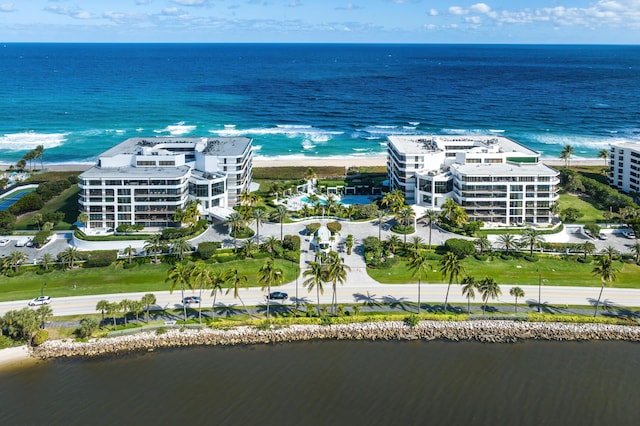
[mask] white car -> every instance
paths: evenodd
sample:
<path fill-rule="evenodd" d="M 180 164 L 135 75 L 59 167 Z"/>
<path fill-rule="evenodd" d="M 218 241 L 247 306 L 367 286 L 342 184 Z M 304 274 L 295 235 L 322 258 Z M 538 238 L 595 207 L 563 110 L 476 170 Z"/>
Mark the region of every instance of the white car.
<path fill-rule="evenodd" d="M 28 303 L 29 306 L 34 306 L 47 305 L 51 303 L 51 297 L 49 296 L 39 296 Z"/>
<path fill-rule="evenodd" d="M 10 241 L 9 239 L 1 239 L 0 242 L 0 247 L 4 247 L 8 245 Z"/>

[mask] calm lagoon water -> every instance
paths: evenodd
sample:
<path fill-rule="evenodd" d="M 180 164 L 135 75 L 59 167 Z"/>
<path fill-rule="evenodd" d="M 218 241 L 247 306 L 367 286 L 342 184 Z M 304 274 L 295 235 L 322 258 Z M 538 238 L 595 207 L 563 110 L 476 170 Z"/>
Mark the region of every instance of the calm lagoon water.
<path fill-rule="evenodd" d="M 230 347 L 195 347 L 88 360 L 81 359 L 59 360 L 0 375 L 0 424 L 90 424 L 177 423 L 251 425 L 255 424 L 310 425 L 339 424 L 360 425 L 484 424 L 501 425 L 570 425 L 637 424 L 640 375 L 639 344 L 620 342 L 529 342 L 514 344 L 496 344 L 436 342 L 411 342 L 325 341 L 288 344 Z"/>

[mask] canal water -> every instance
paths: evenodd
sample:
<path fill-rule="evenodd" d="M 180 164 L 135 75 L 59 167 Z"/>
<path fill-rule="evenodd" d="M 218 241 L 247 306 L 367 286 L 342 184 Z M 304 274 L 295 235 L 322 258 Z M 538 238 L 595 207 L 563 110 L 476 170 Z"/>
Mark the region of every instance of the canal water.
<path fill-rule="evenodd" d="M 626 342 L 528 342 L 513 344 L 486 344 L 471 342 L 413 342 L 324 341 L 269 345 L 183 348 L 94 359 L 63 359 L 0 373 L 0 424 L 93 424 L 176 423 L 239 425 L 458 425 L 554 425 L 636 425 L 640 416 L 640 345 Z"/>

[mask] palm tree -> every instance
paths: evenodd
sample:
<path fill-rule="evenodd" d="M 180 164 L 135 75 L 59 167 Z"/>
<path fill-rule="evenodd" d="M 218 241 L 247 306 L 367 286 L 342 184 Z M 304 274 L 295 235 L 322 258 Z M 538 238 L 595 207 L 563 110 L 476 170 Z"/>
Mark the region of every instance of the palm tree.
<path fill-rule="evenodd" d="M 85 213 L 83 212 L 78 215 L 77 220 L 78 222 L 82 223 L 83 227 L 85 227 L 86 228 L 88 221 L 89 223 L 90 217 L 87 213 Z"/>
<path fill-rule="evenodd" d="M 119 310 L 123 312 L 123 318 L 125 327 L 127 324 L 127 315 L 130 310 L 131 302 L 129 299 L 123 299 L 118 303 Z"/>
<path fill-rule="evenodd" d="M 251 259 L 253 251 L 255 247 L 255 246 L 254 242 L 250 239 L 248 239 L 242 244 L 240 252 L 246 257 Z"/>
<path fill-rule="evenodd" d="M 44 253 L 40 259 L 39 262 L 43 269 L 46 271 L 48 270 L 50 264 L 54 262 L 54 258 L 52 254 L 50 253 Z"/>
<path fill-rule="evenodd" d="M 501 248 L 507 252 L 508 255 L 517 245 L 516 237 L 509 233 L 505 233 L 507 234 L 502 234 L 498 237 L 497 241 Z"/>
<path fill-rule="evenodd" d="M 124 249 L 124 254 L 128 256 L 128 263 L 131 264 L 132 260 L 132 256 L 137 253 L 137 250 L 130 245 L 128 247 Z"/>
<path fill-rule="evenodd" d="M 171 253 L 175 255 L 180 261 L 184 260 L 187 254 L 191 252 L 194 249 L 184 236 L 175 240 L 171 245 Z"/>
<path fill-rule="evenodd" d="M 208 288 L 211 286 L 212 276 L 212 271 L 206 263 L 201 260 L 197 260 L 194 264 L 191 270 L 189 278 L 193 285 L 199 289 L 199 300 L 202 301 L 202 292 L 203 288 Z M 202 308 L 200 304 L 198 311 L 199 323 L 202 324 Z"/>
<path fill-rule="evenodd" d="M 489 298 L 494 299 L 498 297 L 501 293 L 501 289 L 494 279 L 489 277 L 486 277 L 480 282 L 479 287 L 482 295 L 482 299 L 485 303 L 483 309 L 483 315 L 486 310 Z"/>
<path fill-rule="evenodd" d="M 224 273 L 215 270 L 211 272 L 210 279 L 209 287 L 212 291 L 211 292 L 211 296 L 213 296 L 213 300 L 211 312 L 213 319 L 215 316 L 215 307 L 217 295 L 218 292 L 222 292 L 223 285 L 225 284 L 227 279 Z"/>
<path fill-rule="evenodd" d="M 485 251 L 489 251 L 491 248 L 491 243 L 487 236 L 488 235 L 481 235 L 479 238 L 474 241 L 475 246 L 478 248 L 479 254 L 483 255 Z"/>
<path fill-rule="evenodd" d="M 96 310 L 101 312 L 102 317 L 102 321 L 104 321 L 105 315 L 105 313 L 108 309 L 109 301 L 104 299 L 99 301 L 98 301 L 96 305 Z"/>
<path fill-rule="evenodd" d="M 283 271 L 279 268 L 275 267 L 273 259 L 268 259 L 260 268 L 258 272 L 259 281 L 262 283 L 262 291 L 267 290 L 267 295 L 266 299 L 267 303 L 267 321 L 270 317 L 270 295 L 272 286 L 278 286 L 282 284 L 284 280 Z"/>
<path fill-rule="evenodd" d="M 631 249 L 634 256 L 635 264 L 640 263 L 640 243 L 638 242 L 636 242 L 632 247 Z"/>
<path fill-rule="evenodd" d="M 379 240 L 381 240 L 381 229 L 384 219 L 386 215 L 385 211 L 381 210 L 377 210 L 376 213 L 376 217 L 378 226 Z"/>
<path fill-rule="evenodd" d="M 66 263 L 69 269 L 73 269 L 75 261 L 79 260 L 79 255 L 78 251 L 76 247 L 68 247 L 67 249 L 63 251 L 60 255 L 60 260 L 61 258 L 62 262 Z"/>
<path fill-rule="evenodd" d="M 385 244 L 388 248 L 391 253 L 395 254 L 397 248 L 401 242 L 399 237 L 397 235 L 393 234 L 392 234 L 385 240 Z"/>
<path fill-rule="evenodd" d="M 439 263 L 442 273 L 443 278 L 448 278 L 448 285 L 444 305 L 444 311 L 446 314 L 447 310 L 448 296 L 451 284 L 454 280 L 457 281 L 459 276 L 464 273 L 464 269 L 457 256 L 452 252 L 448 251 L 442 258 Z"/>
<path fill-rule="evenodd" d="M 586 259 L 588 255 L 593 253 L 595 251 L 596 247 L 593 243 L 589 241 L 582 242 L 584 243 L 579 244 L 580 249 L 583 253 L 583 258 Z"/>
<path fill-rule="evenodd" d="M 279 244 L 278 240 L 274 237 L 273 236 L 269 236 L 264 242 L 261 246 L 261 250 L 270 253 L 274 253 L 279 245 Z"/>
<path fill-rule="evenodd" d="M 320 294 L 324 294 L 323 283 L 324 273 L 322 265 L 318 262 L 309 262 L 308 267 L 303 273 L 303 276 L 310 277 L 303 281 L 303 286 L 308 288 L 309 293 L 315 286 L 317 294 L 317 312 L 320 317 Z"/>
<path fill-rule="evenodd" d="M 41 328 L 45 330 L 45 325 L 48 320 L 53 316 L 53 311 L 51 307 L 47 305 L 41 305 L 36 309 L 35 313 L 41 324 Z"/>
<path fill-rule="evenodd" d="M 287 218 L 289 213 L 287 209 L 284 205 L 278 205 L 275 210 L 272 214 L 273 218 L 279 222 L 280 224 L 280 240 L 283 241 L 283 223 L 286 218 Z"/>
<path fill-rule="evenodd" d="M 182 262 L 178 262 L 171 267 L 167 272 L 167 277 L 164 281 L 170 283 L 169 291 L 172 294 L 176 287 L 179 286 L 181 290 L 181 301 L 185 300 L 184 299 L 184 293 L 185 287 L 190 285 L 190 281 L 191 265 Z M 186 304 L 182 302 L 184 316 L 184 320 L 186 323 L 187 319 Z"/>
<path fill-rule="evenodd" d="M 425 211 L 424 215 L 422 217 L 428 225 L 429 227 L 429 236 L 428 243 L 430 247 L 432 243 L 432 232 L 434 223 L 436 222 L 439 216 L 439 214 L 434 210 L 429 209 Z"/>
<path fill-rule="evenodd" d="M 565 167 L 568 167 L 570 163 L 571 156 L 575 153 L 574 148 L 570 145 L 565 145 L 562 151 L 561 150 L 560 158 L 564 160 L 565 160 Z"/>
<path fill-rule="evenodd" d="M 521 245 L 530 249 L 530 256 L 533 256 L 533 250 L 537 247 L 544 243 L 545 239 L 540 232 L 532 228 L 528 228 L 523 231 L 519 241 Z"/>
<path fill-rule="evenodd" d="M 27 254 L 18 250 L 13 250 L 7 259 L 8 265 L 13 268 L 15 273 L 18 273 L 20 265 L 25 262 L 28 258 Z"/>
<path fill-rule="evenodd" d="M 515 313 L 517 316 L 517 303 L 519 296 L 520 298 L 525 296 L 525 293 L 522 288 L 515 286 L 517 287 L 512 287 L 510 290 L 510 295 L 514 297 L 515 297 L 515 301 L 514 305 L 515 309 Z"/>
<path fill-rule="evenodd" d="M 407 207 L 401 209 L 397 212 L 395 216 L 395 220 L 403 226 L 404 226 L 404 244 L 406 245 L 407 234 L 407 230 L 409 226 L 413 224 L 415 217 L 415 213 L 411 207 L 407 206 Z"/>
<path fill-rule="evenodd" d="M 615 248 L 610 245 L 609 245 L 601 251 L 601 254 L 606 256 L 608 257 L 610 261 L 612 261 L 618 257 L 620 253 Z"/>
<path fill-rule="evenodd" d="M 478 283 L 476 282 L 474 277 L 470 276 L 466 276 L 461 280 L 462 290 L 462 295 L 467 298 L 468 306 L 467 313 L 470 314 L 470 299 L 475 299 L 475 291 L 478 287 Z"/>
<path fill-rule="evenodd" d="M 116 316 L 119 311 L 120 311 L 120 307 L 118 303 L 114 302 L 108 302 L 105 310 L 107 315 L 111 317 L 112 316 L 114 329 L 118 328 L 117 327 L 116 322 Z"/>
<path fill-rule="evenodd" d="M 36 213 L 32 216 L 32 220 L 34 224 L 38 227 L 38 231 L 39 230 L 41 229 L 41 225 L 43 222 L 43 215 L 40 213 Z"/>
<path fill-rule="evenodd" d="M 353 216 L 357 213 L 357 210 L 355 206 L 353 205 L 349 205 L 345 207 L 344 211 L 347 216 L 348 220 L 351 220 Z"/>
<path fill-rule="evenodd" d="M 336 286 L 338 282 L 342 285 L 346 280 L 346 274 L 347 270 L 350 270 L 350 267 L 343 263 L 343 260 L 337 252 L 331 251 L 328 254 L 326 265 L 326 281 L 331 282 L 333 290 L 333 299 L 332 297 L 333 310 L 334 316 L 336 312 L 336 299 L 337 295 L 336 290 Z"/>
<path fill-rule="evenodd" d="M 235 212 L 230 213 L 225 222 L 229 228 L 229 232 L 234 238 L 234 248 L 237 248 L 237 233 L 238 229 L 244 227 L 245 221 L 242 215 L 238 212 L 234 211 Z"/>
<path fill-rule="evenodd" d="M 422 249 L 424 244 L 424 240 L 420 237 L 419 236 L 415 236 L 411 238 L 410 245 L 410 249 L 413 251 L 418 251 Z"/>
<path fill-rule="evenodd" d="M 614 268 L 612 260 L 607 256 L 600 256 L 597 261 L 596 265 L 592 271 L 592 274 L 600 277 L 601 281 L 601 289 L 595 306 L 594 317 L 596 317 L 601 298 L 605 285 L 609 284 L 613 282 L 617 279 L 616 269 Z"/>
<path fill-rule="evenodd" d="M 423 274 L 425 279 L 427 278 L 427 273 L 432 270 L 431 266 L 428 262 L 425 252 L 421 252 L 417 250 L 414 250 L 411 255 L 409 259 L 409 269 L 413 271 L 412 274 L 412 278 L 418 278 L 418 298 L 417 313 L 420 314 L 421 304 L 421 281 Z"/>
<path fill-rule="evenodd" d="M 598 156 L 604 160 L 604 166 L 607 167 L 607 161 L 609 157 L 609 150 L 607 149 L 603 149 L 599 151 Z"/>
<path fill-rule="evenodd" d="M 259 242 L 260 240 L 259 226 L 263 223 L 267 216 L 266 212 L 263 209 L 257 208 L 253 211 L 251 218 L 252 217 L 255 222 L 256 226 L 256 241 Z"/>
<path fill-rule="evenodd" d="M 146 322 L 149 323 L 149 314 L 150 308 L 151 306 L 156 304 L 157 300 L 155 295 L 151 293 L 147 293 L 142 297 L 141 301 L 145 308 L 146 314 Z"/>
<path fill-rule="evenodd" d="M 43 170 L 44 169 L 43 164 L 43 160 L 44 146 L 42 145 L 37 145 L 34 150 L 35 156 L 36 159 L 40 159 L 41 166 L 41 170 Z"/>
<path fill-rule="evenodd" d="M 145 253 L 149 254 L 153 254 L 154 258 L 154 263 L 158 265 L 158 253 L 162 251 L 165 247 L 165 244 L 163 243 L 159 234 L 151 234 L 145 242 L 143 249 L 144 249 Z"/>
<path fill-rule="evenodd" d="M 136 317 L 136 322 L 139 323 L 139 315 L 140 313 L 143 309 L 144 305 L 143 304 L 140 300 L 130 300 L 129 303 L 129 309 Z"/>
<path fill-rule="evenodd" d="M 237 268 L 233 267 L 226 272 L 225 275 L 226 280 L 229 284 L 226 294 L 233 289 L 233 297 L 239 299 L 250 318 L 252 317 L 251 313 L 247 309 L 245 304 L 239 294 L 239 288 L 247 288 L 248 284 L 248 276 L 240 274 Z"/>
<path fill-rule="evenodd" d="M 328 195 L 326 199 L 326 203 L 327 215 L 329 215 L 330 216 L 332 211 L 334 211 L 339 208 L 340 204 L 337 200 L 334 195 L 330 194 L 331 195 Z"/>

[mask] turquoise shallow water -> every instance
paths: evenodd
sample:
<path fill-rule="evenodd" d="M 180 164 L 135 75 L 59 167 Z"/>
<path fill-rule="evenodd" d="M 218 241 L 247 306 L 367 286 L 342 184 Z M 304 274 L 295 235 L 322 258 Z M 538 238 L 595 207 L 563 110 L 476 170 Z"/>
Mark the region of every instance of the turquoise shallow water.
<path fill-rule="evenodd" d="M 88 360 L 60 360 L 17 371 L 0 373 L 0 423 L 5 424 L 127 424 L 150 422 L 164 424 L 178 423 L 241 425 L 273 424 L 290 425 L 366 424 L 379 425 L 467 424 L 472 425 L 637 425 L 640 372 L 639 344 L 620 342 L 528 342 L 513 344 L 483 344 L 471 342 L 412 342 L 324 341 L 247 347 L 197 347 Z"/>
<path fill-rule="evenodd" d="M 386 137 L 392 134 L 437 133 L 460 134 L 494 133 L 511 136 L 546 156 L 557 157 L 563 144 L 573 144 L 577 156 L 596 157 L 598 150 L 617 140 L 640 140 L 640 46 L 393 45 L 212 44 L 21 44 L 0 45 L 0 161 L 16 161 L 40 143 L 46 147 L 45 162 L 92 161 L 99 153 L 129 137 L 161 135 L 192 136 L 247 135 L 254 138 L 258 156 L 361 156 L 384 155 Z"/>

